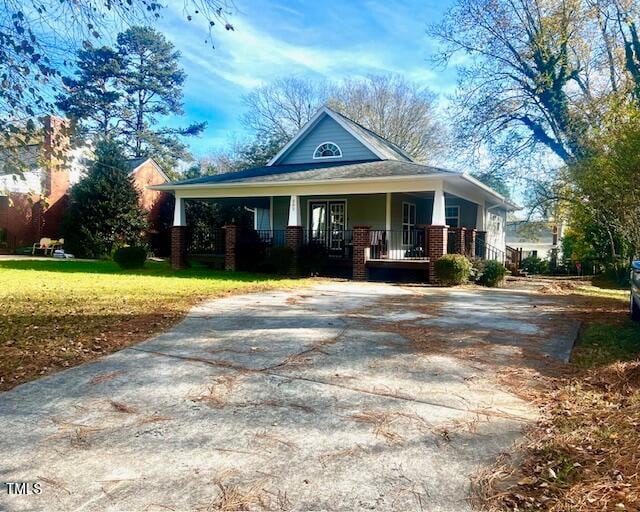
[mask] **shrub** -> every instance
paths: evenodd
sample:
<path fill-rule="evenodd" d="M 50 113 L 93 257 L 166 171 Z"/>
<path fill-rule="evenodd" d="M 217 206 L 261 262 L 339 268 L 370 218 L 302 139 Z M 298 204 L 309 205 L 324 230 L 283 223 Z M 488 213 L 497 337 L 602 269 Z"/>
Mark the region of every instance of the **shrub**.
<path fill-rule="evenodd" d="M 539 257 L 531 255 L 523 259 L 520 264 L 520 268 L 525 271 L 531 274 L 540 274 L 544 273 L 548 271 L 548 262 L 539 258 Z"/>
<path fill-rule="evenodd" d="M 113 259 L 122 269 L 133 269 L 142 268 L 146 260 L 147 254 L 146 248 L 138 246 L 129 246 L 125 247 L 121 247 L 114 252 Z"/>
<path fill-rule="evenodd" d="M 326 267 L 329 259 L 327 249 L 323 243 L 311 242 L 312 243 L 302 245 L 299 252 L 299 270 L 301 275 L 306 276 L 322 274 Z"/>
<path fill-rule="evenodd" d="M 448 254 L 438 259 L 435 263 L 435 271 L 436 277 L 442 284 L 449 285 L 458 285 L 467 282 L 471 273 L 472 268 L 472 264 L 465 256 L 457 254 Z"/>
<path fill-rule="evenodd" d="M 289 274 L 294 262 L 294 251 L 289 247 L 273 247 L 267 250 L 267 254 L 263 262 L 259 265 L 257 270 L 261 272 L 273 273 L 281 275 L 285 275 Z"/>
<path fill-rule="evenodd" d="M 492 260 L 485 262 L 483 271 L 478 281 L 482 286 L 494 287 L 502 282 L 507 273 L 507 268 L 501 263 L 495 260 Z"/>
<path fill-rule="evenodd" d="M 78 257 L 89 258 L 107 257 L 115 247 L 125 245 L 139 245 L 142 241 L 142 233 L 147 228 L 146 213 L 139 205 L 139 193 L 129 173 L 130 169 L 119 145 L 108 140 L 97 143 L 94 161 L 89 168 L 87 175 L 71 188 L 70 203 L 65 215 L 62 230 L 65 241 L 65 249 Z"/>

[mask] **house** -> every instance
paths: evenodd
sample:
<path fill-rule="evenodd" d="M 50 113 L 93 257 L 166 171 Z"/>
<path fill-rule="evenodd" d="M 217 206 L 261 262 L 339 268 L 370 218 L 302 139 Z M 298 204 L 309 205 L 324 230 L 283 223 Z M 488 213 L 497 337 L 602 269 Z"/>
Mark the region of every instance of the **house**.
<path fill-rule="evenodd" d="M 449 251 L 476 257 L 504 260 L 506 215 L 519 207 L 468 174 L 433 167 L 417 162 L 395 145 L 339 113 L 324 106 L 265 166 L 226 174 L 196 178 L 149 187 L 154 190 L 172 192 L 175 196 L 172 259 L 174 267 L 180 268 L 186 264 L 187 246 L 185 202 L 193 199 L 225 202 L 248 207 L 256 213 L 253 233 L 240 233 L 236 226 L 227 226 L 224 235 L 212 233 L 212 242 L 208 248 L 191 248 L 191 253 L 209 251 L 224 255 L 225 268 L 234 269 L 248 257 L 239 253 L 251 249 L 248 240 L 259 240 L 262 245 L 285 245 L 292 248 L 298 257 L 309 253 L 304 246 L 323 247 L 332 262 L 348 263 L 354 278 L 363 279 L 376 268 L 418 269 L 433 281 L 433 263 Z"/>
<path fill-rule="evenodd" d="M 47 115 L 42 121 L 42 130 L 39 136 L 34 138 L 33 143 L 17 149 L 24 171 L 19 175 L 0 165 L 0 231 L 4 244 L 0 249 L 9 252 L 23 246 L 28 246 L 43 237 L 58 239 L 61 235 L 61 226 L 65 211 L 68 205 L 70 188 L 81 179 L 86 171 L 85 162 L 91 155 L 90 147 L 71 148 L 63 119 Z M 169 181 L 168 177 L 153 159 L 147 157 L 128 160 L 129 171 L 140 194 L 141 206 L 149 212 L 150 231 L 152 235 L 160 230 L 160 214 L 163 203 L 168 199 L 167 194 L 149 189 L 148 185 L 158 185 Z"/>
<path fill-rule="evenodd" d="M 520 253 L 522 259 L 532 256 L 545 260 L 551 260 L 558 257 L 561 249 L 560 241 L 562 237 L 563 227 L 562 223 L 558 223 L 550 221 L 534 221 L 519 220 L 507 222 L 506 237 L 507 246 L 514 249 Z"/>

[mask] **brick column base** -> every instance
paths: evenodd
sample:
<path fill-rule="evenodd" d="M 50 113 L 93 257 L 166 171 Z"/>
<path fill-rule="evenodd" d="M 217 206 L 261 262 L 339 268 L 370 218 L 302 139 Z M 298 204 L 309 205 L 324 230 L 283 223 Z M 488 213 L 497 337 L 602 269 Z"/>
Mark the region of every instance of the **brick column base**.
<path fill-rule="evenodd" d="M 475 229 L 468 229 L 466 233 L 466 255 L 470 258 L 475 258 L 476 238 L 477 233 Z"/>
<path fill-rule="evenodd" d="M 171 262 L 172 268 L 177 270 L 187 268 L 187 226 L 173 226 L 171 230 Z"/>
<path fill-rule="evenodd" d="M 456 254 L 460 254 L 465 255 L 466 245 L 465 239 L 466 237 L 466 228 L 462 227 L 456 228 L 449 228 L 454 234 L 454 242 L 453 249 Z"/>
<path fill-rule="evenodd" d="M 427 227 L 428 237 L 427 249 L 429 260 L 429 271 L 428 282 L 436 285 L 437 281 L 435 274 L 435 262 L 441 257 L 447 253 L 448 226 L 443 226 L 431 225 Z"/>
<path fill-rule="evenodd" d="M 291 267 L 288 272 L 292 275 L 297 275 L 299 271 L 298 259 L 301 246 L 302 247 L 304 231 L 302 226 L 287 226 L 285 232 L 285 245 L 293 251 L 293 255 Z"/>
<path fill-rule="evenodd" d="M 369 249 L 371 245 L 370 234 L 370 226 L 355 225 L 352 230 L 353 256 L 353 280 L 367 280 L 368 277 L 367 272 L 365 255 L 366 249 Z"/>
<path fill-rule="evenodd" d="M 475 256 L 482 259 L 486 259 L 486 245 L 485 247 L 486 240 L 486 231 L 476 231 L 476 237 L 478 248 L 478 252 Z"/>
<path fill-rule="evenodd" d="M 238 231 L 238 226 L 231 224 L 223 227 L 225 234 L 225 249 L 224 268 L 228 271 L 233 271 L 237 270 L 237 253 Z"/>

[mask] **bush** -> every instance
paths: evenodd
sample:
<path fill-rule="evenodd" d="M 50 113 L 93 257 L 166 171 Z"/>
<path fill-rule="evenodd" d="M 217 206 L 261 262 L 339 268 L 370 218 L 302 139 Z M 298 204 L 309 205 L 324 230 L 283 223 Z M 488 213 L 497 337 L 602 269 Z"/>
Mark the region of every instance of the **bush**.
<path fill-rule="evenodd" d="M 299 270 L 301 275 L 306 276 L 322 274 L 328 264 L 329 258 L 328 251 L 324 244 L 315 242 L 302 245 L 299 252 Z"/>
<path fill-rule="evenodd" d="M 122 269 L 133 269 L 142 268 L 146 260 L 147 254 L 146 248 L 138 246 L 130 246 L 126 247 L 121 247 L 114 252 L 113 259 Z"/>
<path fill-rule="evenodd" d="M 280 275 L 285 275 L 289 274 L 294 262 L 294 250 L 288 247 L 273 247 L 267 250 L 267 254 L 262 263 L 257 266 L 257 271 L 261 272 L 272 273 Z"/>
<path fill-rule="evenodd" d="M 547 261 L 543 260 L 536 256 L 531 255 L 523 259 L 520 264 L 520 268 L 530 274 L 540 274 L 545 273 L 549 270 L 549 265 Z"/>
<path fill-rule="evenodd" d="M 468 281 L 472 268 L 472 264 L 465 256 L 457 254 L 448 254 L 438 259 L 435 263 L 435 271 L 436 277 L 441 283 L 449 286 L 462 284 Z"/>
<path fill-rule="evenodd" d="M 142 243 L 142 234 L 147 227 L 146 213 L 139 204 L 139 193 L 129 173 L 130 169 L 119 145 L 113 142 L 103 141 L 96 144 L 95 159 L 89 168 L 86 176 L 73 186 L 70 192 L 70 204 L 65 214 L 62 229 L 62 234 L 65 240 L 65 250 L 78 257 L 93 258 L 107 257 L 115 247 L 126 245 L 136 246 Z"/>
<path fill-rule="evenodd" d="M 485 262 L 483 271 L 478 281 L 482 286 L 494 287 L 502 282 L 507 273 L 507 268 L 501 263 L 495 260 L 492 260 Z"/>

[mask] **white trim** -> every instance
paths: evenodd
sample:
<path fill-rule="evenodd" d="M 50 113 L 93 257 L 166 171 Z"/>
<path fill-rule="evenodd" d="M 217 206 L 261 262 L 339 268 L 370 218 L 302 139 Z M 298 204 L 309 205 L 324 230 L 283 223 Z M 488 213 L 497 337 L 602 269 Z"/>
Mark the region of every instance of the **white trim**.
<path fill-rule="evenodd" d="M 331 141 L 327 141 L 319 144 L 314 150 L 312 158 L 315 160 L 320 160 L 336 158 L 342 158 L 343 154 L 341 149 L 339 145 Z M 315 156 L 317 152 L 320 147 L 329 144 L 330 144 L 334 146 L 338 149 L 339 155 L 327 156 Z"/>
<path fill-rule="evenodd" d="M 353 131 L 349 125 L 342 119 L 333 113 L 330 109 L 325 106 L 320 108 L 314 115 L 296 134 L 267 164 L 267 166 L 272 166 L 284 155 L 315 125 L 322 115 L 328 115 L 342 127 L 375 155 L 382 160 L 388 159 L 385 155 L 380 153 L 377 149 L 367 141 L 362 139 L 358 134 Z"/>
<path fill-rule="evenodd" d="M 461 227 L 460 222 L 460 206 L 458 205 L 451 205 L 447 206 L 446 203 L 446 199 L 445 201 L 445 224 L 448 217 L 449 218 L 453 218 L 453 216 L 448 216 L 447 213 L 447 209 L 451 208 L 455 208 L 457 211 L 457 213 L 455 217 L 457 218 L 457 226 L 455 226 L 456 227 Z M 454 226 L 452 226 L 447 223 L 448 227 L 454 227 Z"/>
<path fill-rule="evenodd" d="M 280 188 L 294 186 L 310 186 L 340 183 L 366 184 L 369 183 L 408 182 L 419 183 L 429 182 L 435 179 L 440 180 L 444 177 L 450 176 L 450 173 L 436 173 L 438 174 L 423 175 L 389 176 L 377 177 L 355 178 L 344 178 L 313 180 L 294 180 L 283 182 L 236 182 L 181 184 L 168 184 L 149 186 L 148 188 L 154 190 L 165 190 L 170 191 L 200 189 L 214 189 L 216 190 L 229 188 L 246 189 L 266 187 L 271 187 Z M 418 188 L 409 191 L 419 192 L 426 190 Z M 284 192 L 279 195 L 289 195 Z"/>
<path fill-rule="evenodd" d="M 493 189 L 472 176 L 465 172 L 459 175 L 470 183 L 477 186 L 500 200 L 503 206 L 507 209 L 513 211 L 522 209 L 522 207 L 515 203 L 509 200 L 504 196 Z"/>
<path fill-rule="evenodd" d="M 269 225 L 271 230 L 274 230 L 274 223 L 273 225 L 274 219 L 274 213 L 273 209 L 274 203 L 274 196 L 270 196 L 269 199 Z"/>
<path fill-rule="evenodd" d="M 386 194 L 385 222 L 385 227 L 386 231 L 391 231 L 391 215 L 392 199 L 392 195 L 389 191 Z"/>

